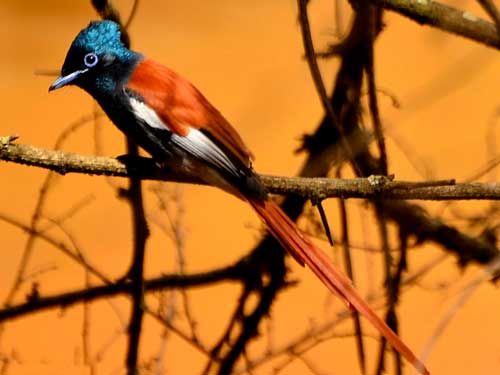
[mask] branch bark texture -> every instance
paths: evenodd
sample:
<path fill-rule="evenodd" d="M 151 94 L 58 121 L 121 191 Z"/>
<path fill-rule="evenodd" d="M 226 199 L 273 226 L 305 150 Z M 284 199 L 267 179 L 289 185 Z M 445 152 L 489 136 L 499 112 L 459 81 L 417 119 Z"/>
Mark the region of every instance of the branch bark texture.
<path fill-rule="evenodd" d="M 489 200 L 500 200 L 500 183 L 456 183 L 452 180 L 415 182 L 394 180 L 381 176 L 371 176 L 367 178 L 341 179 L 326 178 L 286 177 L 281 176 L 259 175 L 264 184 L 272 194 L 294 195 L 317 200 L 335 197 L 350 198 L 371 198 L 382 197 L 386 199 L 443 200 L 466 200 L 470 199 Z M 146 158 L 139 158 L 123 162 L 114 158 L 98 156 L 87 156 L 69 152 L 44 149 L 5 141 L 7 137 L 0 138 L 0 160 L 38 167 L 54 171 L 61 174 L 76 173 L 122 177 L 128 177 L 133 176 L 145 179 L 187 183 L 204 184 L 192 176 L 173 174 L 167 170 L 158 168 L 152 159 Z"/>
<path fill-rule="evenodd" d="M 496 49 L 500 49 L 500 37 L 494 23 L 489 22 L 469 12 L 431 0 L 368 0 L 371 2 L 384 8 L 398 13 L 420 24 L 431 26 L 453 34 L 458 35 Z"/>

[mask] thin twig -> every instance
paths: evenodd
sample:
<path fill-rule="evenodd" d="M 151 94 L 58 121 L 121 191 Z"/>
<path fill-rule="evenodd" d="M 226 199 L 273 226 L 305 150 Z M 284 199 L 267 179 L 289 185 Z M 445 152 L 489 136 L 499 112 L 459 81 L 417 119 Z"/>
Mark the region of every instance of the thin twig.
<path fill-rule="evenodd" d="M 187 343 L 194 348 L 206 356 L 211 358 L 212 354 L 210 352 L 206 347 L 201 344 L 201 342 L 192 340 L 189 334 L 183 332 L 180 328 L 176 327 L 173 323 L 167 320 L 164 316 L 159 314 L 152 310 L 146 305 L 143 306 L 144 310 L 157 321 L 164 326 L 181 338 Z M 217 358 L 212 358 L 216 363 L 220 360 Z"/>
<path fill-rule="evenodd" d="M 139 4 L 139 0 L 134 0 L 133 3 L 132 8 L 129 15 L 127 20 L 124 25 L 124 29 L 128 29 L 130 25 L 135 18 Z"/>
<path fill-rule="evenodd" d="M 339 204 L 341 223 L 341 228 L 342 234 L 341 234 L 344 259 L 346 273 L 355 286 L 354 274 L 351 256 L 350 247 L 347 211 L 345 200 L 341 198 L 339 200 Z M 363 341 L 363 332 L 361 326 L 360 316 L 358 311 L 353 311 L 352 315 L 354 326 L 354 330 L 359 363 L 362 374 L 366 374 L 366 359 Z"/>
<path fill-rule="evenodd" d="M 41 239 L 55 247 L 61 251 L 71 259 L 82 266 L 85 269 L 104 282 L 111 283 L 111 280 L 91 265 L 84 259 L 79 254 L 75 254 L 66 244 L 61 241 L 57 240 L 43 232 L 38 231 L 22 223 L 18 220 L 14 218 L 3 213 L 0 213 L 0 220 L 8 223 L 20 229 L 29 234 Z"/>
<path fill-rule="evenodd" d="M 83 301 L 83 308 L 82 331 L 82 342 L 83 364 L 91 369 L 93 366 L 90 360 L 90 305 L 87 301 Z M 57 226 L 67 236 L 76 252 L 81 259 L 85 258 L 83 251 L 76 238 L 65 226 L 64 222 L 70 215 L 66 214 L 56 218 L 48 218 L 49 222 Z M 91 273 L 86 269 L 84 269 L 84 286 L 86 290 L 91 287 L 90 279 Z"/>
<path fill-rule="evenodd" d="M 388 175 L 388 167 L 387 152 L 385 144 L 385 139 L 381 122 L 377 96 L 377 90 L 375 80 L 375 66 L 374 49 L 373 44 L 375 40 L 376 28 L 374 19 L 376 16 L 377 11 L 372 11 L 370 5 L 362 3 L 362 5 L 368 13 L 366 17 L 369 21 L 366 28 L 368 42 L 366 48 L 367 61 L 365 67 L 368 85 L 369 107 L 373 123 L 374 134 L 377 141 L 380 157 L 379 161 L 381 173 L 383 175 Z"/>
<path fill-rule="evenodd" d="M 398 335 L 398 321 L 395 309 L 395 305 L 397 300 L 395 282 L 393 278 L 391 269 L 392 263 L 392 257 L 389 250 L 389 242 L 387 228 L 387 219 L 385 215 L 384 208 L 380 200 L 376 199 L 374 203 L 377 222 L 379 229 L 381 243 L 381 247 L 383 251 L 384 276 L 385 278 L 384 282 L 387 293 L 387 303 L 386 322 L 391 329 Z M 376 374 L 382 374 L 385 369 L 385 354 L 387 342 L 385 338 L 381 337 L 380 341 L 379 354 L 377 364 L 377 369 Z M 395 356 L 396 356 L 397 370 L 398 375 L 400 375 L 402 370 L 401 365 L 401 360 L 397 351 L 393 351 Z"/>
<path fill-rule="evenodd" d="M 345 132 L 339 118 L 335 112 L 330 102 L 319 68 L 316 58 L 316 53 L 314 47 L 308 16 L 307 5 L 308 7 L 308 0 L 298 0 L 299 16 L 305 53 L 314 83 L 324 109 L 331 122 L 340 135 L 340 141 L 348 159 L 352 162 L 355 169 L 357 169 L 354 158 L 354 154 L 347 140 Z"/>
<path fill-rule="evenodd" d="M 491 279 L 497 277 L 498 273 L 500 270 L 500 256 L 495 258 L 485 266 L 478 276 L 462 288 L 461 292 L 456 300 L 443 315 L 430 336 L 420 356 L 419 357 L 424 361 L 428 358 L 433 348 L 439 339 L 443 334 L 446 328 L 461 308 L 474 293 L 480 285 L 481 285 L 486 281 Z"/>
<path fill-rule="evenodd" d="M 24 275 L 26 268 L 29 263 L 34 247 L 36 239 L 36 236 L 30 234 L 26 242 L 21 260 L 17 270 L 16 277 L 4 301 L 4 305 L 10 304 L 14 298 L 17 291 L 23 281 Z M 37 201 L 30 222 L 30 226 L 34 232 L 38 230 L 39 221 L 45 207 L 49 190 L 55 177 L 54 173 L 49 172 L 46 177 L 40 188 Z M 77 130 L 88 123 L 93 117 L 86 115 L 68 125 L 58 137 L 54 145 L 54 149 L 56 150 L 60 149 L 67 139 Z M 0 335 L 2 330 L 0 327 Z"/>

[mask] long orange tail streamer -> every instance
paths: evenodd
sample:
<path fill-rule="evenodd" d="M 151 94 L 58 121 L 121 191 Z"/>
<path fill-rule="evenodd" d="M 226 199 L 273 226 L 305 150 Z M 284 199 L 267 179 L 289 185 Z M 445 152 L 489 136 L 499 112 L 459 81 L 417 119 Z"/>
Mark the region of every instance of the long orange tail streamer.
<path fill-rule="evenodd" d="M 360 313 L 386 338 L 388 342 L 422 374 L 430 374 L 423 364 L 410 349 L 386 323 L 378 317 L 368 304 L 361 298 L 353 286 L 350 279 L 337 269 L 323 251 L 313 244 L 311 240 L 305 236 L 295 224 L 281 209 L 277 204 L 270 200 L 261 201 L 249 199 L 249 202 L 261 218 L 267 225 L 271 233 L 288 252 L 302 265 L 307 265 L 313 272 L 331 291 L 339 296 L 347 305 Z"/>

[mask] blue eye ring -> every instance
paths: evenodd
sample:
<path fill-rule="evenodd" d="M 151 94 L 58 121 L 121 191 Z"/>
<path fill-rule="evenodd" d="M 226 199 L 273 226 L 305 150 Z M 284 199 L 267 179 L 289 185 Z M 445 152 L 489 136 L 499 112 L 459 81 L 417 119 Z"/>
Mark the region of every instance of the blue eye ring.
<path fill-rule="evenodd" d="M 89 53 L 84 56 L 84 63 L 86 67 L 91 68 L 98 64 L 99 59 L 97 55 L 94 53 Z"/>

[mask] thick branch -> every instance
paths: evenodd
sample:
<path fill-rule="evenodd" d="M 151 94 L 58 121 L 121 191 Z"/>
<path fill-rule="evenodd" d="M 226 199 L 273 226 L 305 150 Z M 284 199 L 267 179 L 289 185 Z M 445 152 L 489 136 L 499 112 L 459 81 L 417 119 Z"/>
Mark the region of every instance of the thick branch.
<path fill-rule="evenodd" d="M 322 199 L 332 197 L 355 198 L 367 198 L 382 197 L 386 199 L 445 200 L 465 200 L 469 199 L 496 200 L 500 199 L 500 183 L 468 183 L 454 184 L 453 180 L 421 182 L 395 181 L 382 177 L 373 176 L 368 178 L 345 179 L 288 177 L 261 175 L 262 181 L 271 193 L 289 195 L 295 195 L 308 198 Z M 204 184 L 192 176 L 173 174 L 168 171 L 158 168 L 152 159 L 144 158 L 129 160 L 125 164 L 118 160 L 113 158 L 94 156 L 86 156 L 68 152 L 43 149 L 27 145 L 8 143 L 0 139 L 0 160 L 10 161 L 20 164 L 35 166 L 51 170 L 61 174 L 78 173 L 124 177 L 135 176 L 147 179 Z"/>
<path fill-rule="evenodd" d="M 370 1 L 387 9 L 394 11 L 411 19 L 421 24 L 425 24 L 475 41 L 496 49 L 500 49 L 500 38 L 495 26 L 493 23 L 486 21 L 468 12 L 430 0 L 370 0 Z"/>

